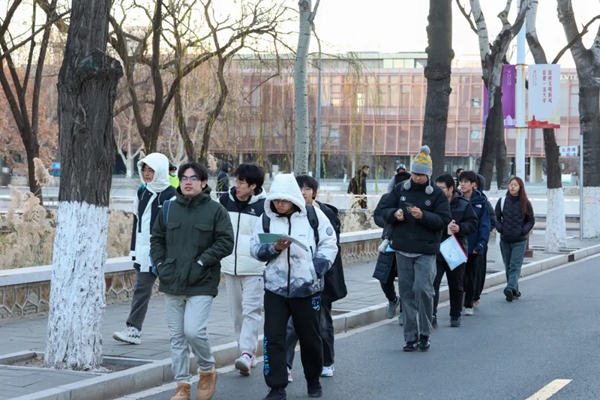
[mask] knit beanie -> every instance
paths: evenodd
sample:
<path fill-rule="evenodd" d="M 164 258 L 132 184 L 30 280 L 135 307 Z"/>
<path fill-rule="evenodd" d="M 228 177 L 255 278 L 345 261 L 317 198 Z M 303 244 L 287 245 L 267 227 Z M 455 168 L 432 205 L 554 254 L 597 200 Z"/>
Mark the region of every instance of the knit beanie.
<path fill-rule="evenodd" d="M 427 175 L 428 177 L 429 184 L 425 191 L 429 195 L 433 193 L 433 189 L 431 186 L 432 164 L 430 153 L 430 149 L 426 144 L 420 148 L 419 152 L 413 159 L 411 165 L 411 173 L 422 174 Z M 405 189 L 410 189 L 411 185 L 411 180 L 405 181 Z"/>

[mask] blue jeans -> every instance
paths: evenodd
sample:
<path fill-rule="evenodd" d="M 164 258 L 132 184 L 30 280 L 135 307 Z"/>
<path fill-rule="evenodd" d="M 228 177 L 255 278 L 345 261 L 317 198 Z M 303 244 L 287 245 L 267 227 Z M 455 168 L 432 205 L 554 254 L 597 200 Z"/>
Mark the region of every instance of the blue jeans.
<path fill-rule="evenodd" d="M 500 245 L 501 252 L 504 263 L 507 282 L 506 288 L 512 290 L 515 295 L 520 296 L 520 293 L 518 287 L 518 281 L 520 277 L 526 246 L 527 240 L 509 243 L 501 240 Z"/>

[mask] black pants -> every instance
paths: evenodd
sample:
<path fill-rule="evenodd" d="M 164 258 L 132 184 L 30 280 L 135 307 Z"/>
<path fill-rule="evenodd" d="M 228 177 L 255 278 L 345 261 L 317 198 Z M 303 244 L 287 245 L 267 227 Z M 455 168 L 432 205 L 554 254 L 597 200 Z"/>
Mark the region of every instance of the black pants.
<path fill-rule="evenodd" d="M 435 292 L 434 299 L 434 315 L 437 315 L 437 308 L 439 300 L 439 289 L 444 273 L 446 273 L 449 288 L 450 308 L 450 317 L 455 319 L 460 317 L 462 309 L 464 291 L 463 284 L 465 273 L 465 264 L 462 264 L 453 270 L 451 270 L 447 263 L 442 260 L 437 260 L 436 263 L 437 271 L 434 283 L 434 288 Z"/>
<path fill-rule="evenodd" d="M 484 288 L 487 271 L 487 255 L 488 249 L 486 248 L 481 256 L 481 261 L 478 266 L 476 277 L 477 282 L 474 297 L 474 301 L 478 301 L 480 299 L 482 292 Z"/>
<path fill-rule="evenodd" d="M 319 294 L 303 298 L 286 298 L 265 290 L 264 307 L 265 311 L 264 320 L 264 375 L 267 386 L 271 388 L 286 388 L 288 383 L 286 364 L 286 336 L 288 321 L 291 316 L 297 323 L 295 327 L 300 343 L 301 349 L 300 353 L 306 380 L 311 381 L 318 379 L 322 371 L 323 363 L 323 347 L 320 333 L 319 322 L 321 307 L 321 299 Z"/>
<path fill-rule="evenodd" d="M 469 254 L 466 266 L 464 280 L 464 289 L 465 293 L 464 306 L 466 308 L 473 308 L 474 300 L 478 282 L 477 277 L 478 271 L 483 260 L 483 254 Z"/>
<path fill-rule="evenodd" d="M 332 303 L 325 301 L 323 301 L 321 305 L 320 322 L 320 335 L 322 340 L 323 350 L 323 365 L 328 367 L 334 364 L 335 355 L 334 348 L 334 329 L 332 317 Z M 292 370 L 295 353 L 295 349 L 298 341 L 298 336 L 294 328 L 293 318 L 290 318 L 287 329 L 286 346 L 286 350 L 287 366 Z"/>
<path fill-rule="evenodd" d="M 388 279 L 385 283 L 380 282 L 381 289 L 389 302 L 394 301 L 398 298 L 395 289 L 395 279 L 397 275 L 394 273 L 390 272 Z M 402 304 L 400 303 L 399 307 L 399 311 L 402 312 Z M 397 301 L 400 301 L 399 297 Z"/>

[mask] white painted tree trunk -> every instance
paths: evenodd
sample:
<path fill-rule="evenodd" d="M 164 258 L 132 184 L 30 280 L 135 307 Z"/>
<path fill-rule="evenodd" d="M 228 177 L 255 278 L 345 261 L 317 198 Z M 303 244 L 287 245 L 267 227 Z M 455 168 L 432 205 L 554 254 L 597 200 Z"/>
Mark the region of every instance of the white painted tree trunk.
<path fill-rule="evenodd" d="M 308 173 L 309 147 L 309 125 L 308 104 L 307 81 L 307 74 L 308 54 L 311 36 L 311 20 L 312 0 L 299 0 L 299 18 L 300 24 L 298 44 L 295 62 L 294 81 L 296 116 L 296 131 L 294 165 L 294 174 L 299 175 Z"/>
<path fill-rule="evenodd" d="M 60 202 L 58 209 L 58 221 L 54 247 L 51 282 L 62 282 L 51 285 L 47 348 L 45 358 L 47 365 L 59 369 L 89 370 L 100 364 L 102 357 L 102 339 L 100 328 L 105 306 L 105 292 L 104 265 L 106 258 L 108 208 L 76 202 Z"/>
<path fill-rule="evenodd" d="M 583 186 L 583 215 L 581 221 L 583 221 L 583 238 L 595 238 L 600 236 L 600 218 L 600 202 L 597 200 L 600 199 L 600 187 L 587 187 Z"/>
<path fill-rule="evenodd" d="M 557 189 L 548 189 L 547 194 L 548 204 L 547 202 L 546 224 L 545 247 L 546 251 L 551 252 L 557 252 L 566 246 L 566 226 L 565 219 L 564 196 L 562 187 Z"/>

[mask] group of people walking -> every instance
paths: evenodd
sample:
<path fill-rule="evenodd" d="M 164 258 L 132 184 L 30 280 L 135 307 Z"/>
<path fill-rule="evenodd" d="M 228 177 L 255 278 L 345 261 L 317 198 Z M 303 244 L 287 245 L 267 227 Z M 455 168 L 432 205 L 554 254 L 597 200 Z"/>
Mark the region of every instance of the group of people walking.
<path fill-rule="evenodd" d="M 142 338 L 142 328 L 155 281 L 159 280 L 159 291 L 164 294 L 171 348 L 172 368 L 177 388 L 171 400 L 187 400 L 191 398 L 190 347 L 200 371 L 196 399 L 207 400 L 214 396 L 217 374 L 208 338 L 208 320 L 212 301 L 217 294 L 221 273 L 224 277 L 239 353 L 234 365 L 242 376 L 248 376 L 256 363 L 258 335 L 264 312 L 264 375 L 269 391 L 266 399 L 285 400 L 287 384 L 290 380 L 296 344 L 300 342 L 301 356 L 309 397 L 322 397 L 321 376 L 332 376 L 334 369 L 334 333 L 331 311 L 333 302 L 347 295 L 339 249 L 340 222 L 337 208 L 316 201 L 318 182 L 312 177 L 281 174 L 274 179 L 268 195 L 263 188 L 265 174 L 263 169 L 253 164 L 240 164 L 234 172 L 235 184 L 215 201 L 211 199 L 207 168 L 197 163 L 188 163 L 177 169 L 177 183 L 170 174 L 171 167 L 165 155 L 154 153 L 137 162 L 142 184 L 135 198 L 131 254 L 136 272 L 132 304 L 125 331 L 113 333 L 114 340 L 140 345 Z M 220 175 L 219 187 L 225 187 L 228 179 Z M 229 163 L 222 171 L 224 175 L 233 169 Z"/>
<path fill-rule="evenodd" d="M 383 241 L 373 277 L 380 280 L 382 289 L 389 303 L 386 312 L 386 318 L 394 318 L 399 308 L 399 323 L 404 326 L 405 351 L 429 350 L 432 330 L 438 327 L 437 309 L 439 298 L 439 289 L 444 273 L 447 278 L 450 302 L 450 327 L 460 327 L 462 315 L 472 316 L 480 301 L 480 297 L 484 287 L 490 232 L 495 228 L 500 235 L 500 246 L 505 268 L 507 283 L 504 293 L 506 300 L 511 302 L 521 296 L 518 285 L 528 235 L 535 223 L 532 206 L 527 197 L 523 181 L 517 177 L 510 179 L 508 192 L 499 200 L 494 209 L 483 192 L 485 181 L 483 177 L 472 171 L 460 171 L 456 180 L 449 174 L 441 175 L 432 181 L 432 164 L 429 147 L 423 146 L 412 161 L 409 174 L 399 166 L 390 192 L 382 197 L 374 213 L 376 225 L 383 227 Z M 456 266 L 450 266 L 440 250 L 440 243 L 455 238 L 465 254 L 466 262 Z M 394 289 L 395 275 L 398 279 L 398 296 Z"/>

